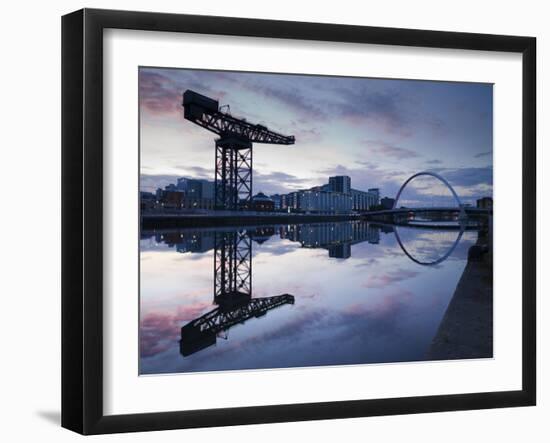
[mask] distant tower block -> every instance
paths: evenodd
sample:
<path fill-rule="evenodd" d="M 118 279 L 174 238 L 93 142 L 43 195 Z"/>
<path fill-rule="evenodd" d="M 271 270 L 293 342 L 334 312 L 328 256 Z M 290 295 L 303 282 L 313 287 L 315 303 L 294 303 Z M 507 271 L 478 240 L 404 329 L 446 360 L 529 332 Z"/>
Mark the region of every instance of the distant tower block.
<path fill-rule="evenodd" d="M 237 210 L 241 202 L 247 208 L 251 208 L 253 171 L 252 156 L 253 143 L 288 145 L 294 144 L 295 140 L 294 136 L 285 136 L 269 130 L 266 126 L 259 124 L 253 124 L 241 119 L 232 116 L 227 112 L 220 111 L 218 101 L 187 89 L 183 95 L 184 118 L 220 136 L 215 142 L 215 199 L 216 209 Z"/>
<path fill-rule="evenodd" d="M 351 193 L 351 178 L 348 176 L 334 176 L 329 178 L 329 184 L 333 192 L 337 192 L 347 194 Z"/>

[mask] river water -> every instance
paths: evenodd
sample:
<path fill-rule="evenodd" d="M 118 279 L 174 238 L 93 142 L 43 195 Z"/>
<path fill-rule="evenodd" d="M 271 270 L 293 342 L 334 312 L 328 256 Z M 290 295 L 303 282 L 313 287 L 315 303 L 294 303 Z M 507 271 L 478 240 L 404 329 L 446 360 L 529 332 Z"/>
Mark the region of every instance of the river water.
<path fill-rule="evenodd" d="M 140 243 L 140 374 L 150 374 L 416 361 L 426 360 L 432 342 L 466 264 L 468 249 L 477 241 L 478 231 L 465 231 L 457 241 L 460 232 L 441 229 L 398 227 L 360 222 L 332 223 L 229 228 L 202 228 L 143 231 Z"/>

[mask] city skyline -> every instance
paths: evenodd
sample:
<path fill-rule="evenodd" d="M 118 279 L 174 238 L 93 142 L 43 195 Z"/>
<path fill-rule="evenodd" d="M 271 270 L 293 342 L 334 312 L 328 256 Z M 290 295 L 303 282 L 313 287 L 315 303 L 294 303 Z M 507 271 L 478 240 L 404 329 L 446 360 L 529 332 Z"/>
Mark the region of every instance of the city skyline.
<path fill-rule="evenodd" d="M 266 125 L 270 129 L 296 137 L 296 144 L 290 146 L 254 145 L 254 194 L 262 192 L 268 195 L 291 192 L 323 184 L 329 176 L 346 175 L 351 177 L 352 186 L 358 189 L 381 188 L 381 196 L 394 197 L 399 187 L 412 173 L 427 170 L 439 173 L 449 180 L 465 203 L 474 203 L 477 198 L 492 195 L 492 85 L 484 84 L 310 76 L 283 74 L 265 74 L 155 68 L 140 68 L 140 120 L 141 190 L 153 192 L 182 177 L 214 180 L 214 135 L 183 120 L 182 92 L 189 88 L 218 100 L 220 105 L 229 104 L 233 115 Z M 434 181 L 420 182 L 408 189 L 404 201 L 410 204 L 449 198 L 448 191 Z"/>

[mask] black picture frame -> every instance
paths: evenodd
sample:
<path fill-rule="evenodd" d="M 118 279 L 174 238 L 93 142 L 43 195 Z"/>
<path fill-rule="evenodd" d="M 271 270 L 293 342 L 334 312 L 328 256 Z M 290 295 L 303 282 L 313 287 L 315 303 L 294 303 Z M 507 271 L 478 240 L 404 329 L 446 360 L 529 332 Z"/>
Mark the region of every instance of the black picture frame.
<path fill-rule="evenodd" d="M 536 38 L 525 37 L 402 29 L 205 16 L 84 9 L 63 16 L 62 21 L 62 426 L 82 434 L 94 434 L 342 418 L 536 405 L 536 98 Z M 103 30 L 109 28 L 325 41 L 510 52 L 522 54 L 523 77 L 522 118 L 523 198 L 522 267 L 522 389 L 515 391 L 466 393 L 461 394 L 278 405 L 106 416 L 103 412 L 103 349 L 102 336 L 103 318 L 102 278 L 103 258 L 103 168 L 103 111 Z"/>

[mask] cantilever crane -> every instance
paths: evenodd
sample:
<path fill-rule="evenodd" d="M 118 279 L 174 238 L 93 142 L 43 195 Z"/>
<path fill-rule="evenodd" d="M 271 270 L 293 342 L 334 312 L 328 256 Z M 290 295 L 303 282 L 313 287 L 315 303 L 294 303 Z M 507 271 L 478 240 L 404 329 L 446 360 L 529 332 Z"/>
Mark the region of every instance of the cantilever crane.
<path fill-rule="evenodd" d="M 295 143 L 295 137 L 283 135 L 270 130 L 266 126 L 259 124 L 252 124 L 244 119 L 240 119 L 220 110 L 218 101 L 187 89 L 183 95 L 184 118 L 220 136 L 215 142 L 216 157 L 215 168 L 215 207 L 219 209 L 238 210 L 240 200 L 249 208 L 252 197 L 252 143 L 290 145 Z"/>

